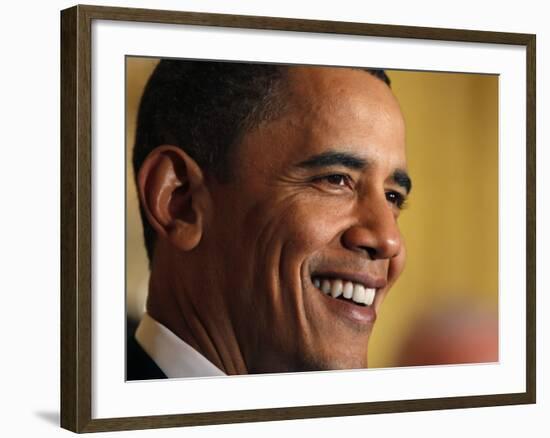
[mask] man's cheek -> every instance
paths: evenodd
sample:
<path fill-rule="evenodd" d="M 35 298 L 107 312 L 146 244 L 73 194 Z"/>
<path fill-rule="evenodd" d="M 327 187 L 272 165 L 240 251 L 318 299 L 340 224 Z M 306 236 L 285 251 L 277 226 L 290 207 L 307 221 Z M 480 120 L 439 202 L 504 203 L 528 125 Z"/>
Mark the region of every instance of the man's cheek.
<path fill-rule="evenodd" d="M 290 234 L 289 239 L 295 248 L 309 251 L 322 249 L 338 238 L 338 231 L 345 228 L 345 223 L 336 216 L 329 214 L 318 208 L 311 208 L 306 211 L 296 212 L 291 216 L 287 217 L 287 225 L 286 229 Z"/>

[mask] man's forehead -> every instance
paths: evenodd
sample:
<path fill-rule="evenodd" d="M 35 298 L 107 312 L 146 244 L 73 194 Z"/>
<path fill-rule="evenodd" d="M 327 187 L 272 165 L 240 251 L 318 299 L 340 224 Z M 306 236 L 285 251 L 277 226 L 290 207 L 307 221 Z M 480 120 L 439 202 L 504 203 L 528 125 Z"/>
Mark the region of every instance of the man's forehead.
<path fill-rule="evenodd" d="M 329 67 L 298 67 L 291 70 L 289 77 L 289 94 L 288 98 L 291 102 L 288 113 L 287 123 L 302 128 L 309 128 L 307 131 L 312 143 L 331 143 L 330 135 L 335 135 L 335 140 L 348 139 L 349 146 L 375 142 L 385 142 L 404 145 L 405 122 L 399 104 L 388 85 L 367 71 L 358 69 Z M 343 143 L 338 147 L 345 147 Z"/>
<path fill-rule="evenodd" d="M 399 104 L 388 85 L 380 79 L 367 71 L 357 68 L 333 67 L 300 67 L 288 68 L 287 85 L 287 93 L 281 97 L 286 100 L 285 107 L 290 111 L 294 110 L 293 117 L 319 117 L 321 124 L 324 120 L 327 124 L 338 111 L 343 118 L 349 118 L 366 111 L 377 114 L 377 122 L 384 121 L 392 124 L 399 123 L 399 128 L 404 128 L 404 121 Z M 362 119 L 368 123 L 369 117 Z"/>
<path fill-rule="evenodd" d="M 278 118 L 263 122 L 244 137 L 244 152 L 250 154 L 240 163 L 258 165 L 264 161 L 261 157 L 268 157 L 273 171 L 278 167 L 277 163 L 283 166 L 289 166 L 305 160 L 312 156 L 334 151 L 354 156 L 367 162 L 380 162 L 380 158 L 391 161 L 387 167 L 406 168 L 404 129 L 404 123 L 399 106 L 390 89 L 382 80 L 363 70 L 344 68 L 320 67 L 289 67 L 285 88 L 278 98 L 284 100 L 284 109 Z"/>

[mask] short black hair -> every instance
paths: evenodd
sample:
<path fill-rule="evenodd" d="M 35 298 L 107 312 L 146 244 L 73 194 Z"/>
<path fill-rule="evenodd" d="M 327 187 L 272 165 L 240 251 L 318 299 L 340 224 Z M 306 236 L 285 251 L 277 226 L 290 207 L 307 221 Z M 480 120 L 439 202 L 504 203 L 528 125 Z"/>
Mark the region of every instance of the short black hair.
<path fill-rule="evenodd" d="M 149 153 L 159 145 L 170 144 L 179 147 L 195 160 L 205 174 L 213 176 L 220 182 L 227 181 L 231 174 L 229 162 L 230 152 L 239 142 L 245 133 L 262 121 L 272 119 L 284 109 L 283 91 L 286 73 L 291 66 L 279 64 L 269 64 L 171 59 L 162 59 L 153 72 L 144 90 L 138 113 L 136 134 L 133 155 L 133 165 L 135 178 Z M 141 203 L 140 210 L 143 224 L 145 244 L 149 260 L 151 263 L 156 235 L 145 216 Z M 366 71 L 390 85 L 390 81 L 384 70 L 362 68 Z"/>

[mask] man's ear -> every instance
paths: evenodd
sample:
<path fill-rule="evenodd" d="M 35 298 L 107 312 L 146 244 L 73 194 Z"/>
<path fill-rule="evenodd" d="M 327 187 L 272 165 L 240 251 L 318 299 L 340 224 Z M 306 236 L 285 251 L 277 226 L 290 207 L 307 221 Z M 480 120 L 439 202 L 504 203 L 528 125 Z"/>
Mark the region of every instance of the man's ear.
<path fill-rule="evenodd" d="M 209 195 L 204 183 L 204 176 L 202 170 L 197 164 L 187 153 L 175 146 L 164 145 L 156 148 L 147 156 L 138 173 L 138 190 L 141 204 L 150 224 L 156 231 L 158 238 L 163 238 L 168 240 L 176 247 L 184 251 L 190 251 L 198 245 L 202 237 L 205 214 L 209 204 L 208 199 Z"/>

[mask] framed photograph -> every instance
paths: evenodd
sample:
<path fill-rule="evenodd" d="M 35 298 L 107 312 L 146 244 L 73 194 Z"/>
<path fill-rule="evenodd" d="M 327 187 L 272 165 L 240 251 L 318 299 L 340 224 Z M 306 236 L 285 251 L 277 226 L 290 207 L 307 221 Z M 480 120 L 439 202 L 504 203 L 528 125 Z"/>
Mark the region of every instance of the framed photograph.
<path fill-rule="evenodd" d="M 535 35 L 374 24 L 88 6 L 76 6 L 61 12 L 61 426 L 77 433 L 535 403 L 535 195 Z"/>

